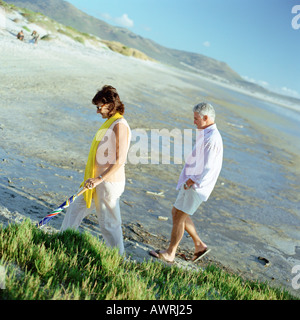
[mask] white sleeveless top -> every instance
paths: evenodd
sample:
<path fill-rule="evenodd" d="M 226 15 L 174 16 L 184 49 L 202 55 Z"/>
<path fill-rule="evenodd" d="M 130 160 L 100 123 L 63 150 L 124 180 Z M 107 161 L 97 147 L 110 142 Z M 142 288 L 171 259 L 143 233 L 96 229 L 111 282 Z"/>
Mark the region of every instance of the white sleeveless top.
<path fill-rule="evenodd" d="M 112 182 L 121 182 L 125 180 L 125 163 L 126 161 L 131 139 L 131 130 L 126 119 L 120 118 L 115 121 L 106 132 L 104 136 L 100 142 L 96 153 L 95 164 L 95 175 L 96 177 L 100 175 L 112 164 L 116 163 L 116 138 L 114 130 L 115 125 L 120 124 L 124 125 L 127 129 L 127 140 L 125 140 L 124 134 L 125 136 L 124 126 L 122 129 L 120 126 L 119 149 L 119 162 L 122 166 L 115 171 L 115 172 L 106 177 L 105 176 L 105 181 Z"/>

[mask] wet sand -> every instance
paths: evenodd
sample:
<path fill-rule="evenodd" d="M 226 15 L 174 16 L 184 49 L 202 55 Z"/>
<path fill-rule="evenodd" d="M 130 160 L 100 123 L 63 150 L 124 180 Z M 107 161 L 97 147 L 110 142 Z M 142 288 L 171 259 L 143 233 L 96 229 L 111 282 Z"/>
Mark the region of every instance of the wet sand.
<path fill-rule="evenodd" d="M 200 207 L 193 218 L 202 240 L 213 250 L 198 265 L 203 268 L 209 261 L 249 278 L 267 281 L 274 285 L 280 285 L 299 295 L 298 291 L 292 289 L 292 267 L 300 263 L 299 167 L 299 150 L 292 145 L 296 143 L 297 126 L 292 121 L 264 108 L 264 102 L 193 74 L 151 62 L 147 62 L 125 57 L 103 49 L 85 48 L 79 44 L 63 44 L 41 42 L 36 46 L 18 41 L 11 37 L 0 37 L 0 79 L 0 136 L 0 223 L 18 222 L 27 217 L 37 222 L 77 191 L 81 181 L 92 138 L 103 121 L 97 114 L 91 100 L 97 90 L 105 84 L 110 84 L 116 87 L 126 107 L 125 116 L 132 129 L 194 129 L 192 107 L 203 99 L 209 101 L 215 106 L 217 115 L 216 121 L 224 141 L 224 161 L 221 175 L 209 200 Z M 127 163 L 126 168 L 127 185 L 121 201 L 126 253 L 134 260 L 150 259 L 149 249 L 166 249 L 172 226 L 171 209 L 177 195 L 176 184 L 183 164 L 136 164 Z M 83 224 L 81 228 L 101 237 L 95 218 L 92 214 Z M 193 252 L 192 240 L 185 235 L 179 250 L 190 256 Z M 51 220 L 46 230 L 59 230 L 64 213 Z M 180 266 L 198 268 L 177 257 L 175 262 Z M 259 260 L 260 255 L 271 262 L 267 267 Z M 282 126 L 290 128 L 293 132 L 274 129 Z M 167 221 L 158 220 L 159 216 L 168 217 Z M 148 192 L 163 193 L 163 197 Z"/>

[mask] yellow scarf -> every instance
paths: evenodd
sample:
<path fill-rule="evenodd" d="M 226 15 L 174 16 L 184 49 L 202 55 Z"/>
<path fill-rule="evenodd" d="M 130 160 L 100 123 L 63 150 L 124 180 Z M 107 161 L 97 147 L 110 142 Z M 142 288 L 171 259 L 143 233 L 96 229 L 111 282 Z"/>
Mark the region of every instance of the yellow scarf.
<path fill-rule="evenodd" d="M 123 117 L 120 113 L 116 113 L 115 115 L 105 121 L 97 132 L 93 139 L 90 150 L 85 170 L 84 179 L 80 186 L 83 187 L 86 180 L 90 178 L 95 178 L 95 169 L 95 159 L 98 146 L 100 142 L 103 138 L 105 134 L 108 129 L 112 124 L 112 123 L 118 119 Z M 86 202 L 87 208 L 90 208 L 93 195 L 95 188 L 91 189 L 88 189 L 84 194 L 84 199 Z"/>

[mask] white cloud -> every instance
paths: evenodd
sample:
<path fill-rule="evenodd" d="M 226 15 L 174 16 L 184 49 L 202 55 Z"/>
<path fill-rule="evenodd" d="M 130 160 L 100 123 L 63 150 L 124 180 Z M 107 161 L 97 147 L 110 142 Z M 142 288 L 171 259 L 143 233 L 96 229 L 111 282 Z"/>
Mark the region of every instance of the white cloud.
<path fill-rule="evenodd" d="M 243 79 L 247 81 L 256 83 L 256 81 L 254 79 L 247 76 L 242 76 Z"/>
<path fill-rule="evenodd" d="M 261 80 L 256 80 L 247 76 L 243 76 L 243 77 L 246 81 L 251 82 L 266 88 L 271 91 L 281 94 L 297 98 L 300 98 L 300 93 L 297 91 L 286 87 L 276 88 L 271 86 L 268 82 Z"/>
<path fill-rule="evenodd" d="M 125 12 L 122 16 L 114 19 L 114 22 L 120 25 L 120 26 L 127 27 L 129 28 L 134 26 L 134 24 L 133 20 L 130 19 L 126 13 Z"/>
<path fill-rule="evenodd" d="M 290 89 L 286 87 L 282 87 L 281 89 L 282 93 L 293 97 L 300 98 L 300 95 L 296 90 Z"/>
<path fill-rule="evenodd" d="M 251 82 L 264 87 L 268 87 L 270 86 L 269 83 L 263 80 L 256 80 L 247 76 L 243 76 L 243 77 L 246 81 Z"/>
<path fill-rule="evenodd" d="M 263 80 L 259 80 L 258 83 L 260 85 L 265 87 L 269 87 L 269 83 Z"/>
<path fill-rule="evenodd" d="M 134 22 L 133 20 L 129 18 L 128 14 L 124 13 L 121 17 L 112 17 L 110 14 L 106 13 L 101 13 L 100 15 L 102 19 L 109 21 L 111 21 L 120 26 L 130 28 L 134 26 Z"/>
<path fill-rule="evenodd" d="M 212 44 L 208 41 L 205 41 L 203 44 L 203 46 L 208 47 L 212 46 L 210 45 Z"/>

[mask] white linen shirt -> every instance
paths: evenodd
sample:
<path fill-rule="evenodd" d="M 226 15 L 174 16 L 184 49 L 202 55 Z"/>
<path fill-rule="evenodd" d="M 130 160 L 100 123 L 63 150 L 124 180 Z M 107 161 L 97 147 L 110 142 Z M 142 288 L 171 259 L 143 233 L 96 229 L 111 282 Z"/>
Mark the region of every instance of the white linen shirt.
<path fill-rule="evenodd" d="M 194 188 L 202 201 L 207 201 L 214 187 L 220 173 L 222 167 L 223 155 L 223 144 L 221 135 L 218 130 L 216 124 L 214 124 L 204 129 L 197 130 L 197 137 L 195 146 L 189 156 L 187 157 L 185 165 L 180 175 L 177 187 L 178 191 L 184 183 L 189 179 L 193 180 L 195 182 L 192 188 Z"/>

